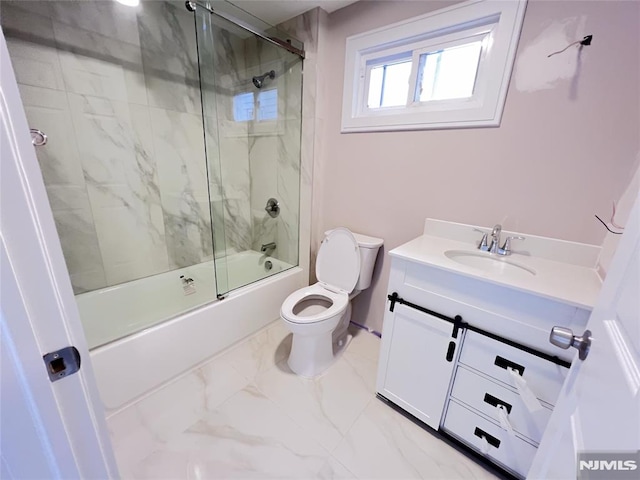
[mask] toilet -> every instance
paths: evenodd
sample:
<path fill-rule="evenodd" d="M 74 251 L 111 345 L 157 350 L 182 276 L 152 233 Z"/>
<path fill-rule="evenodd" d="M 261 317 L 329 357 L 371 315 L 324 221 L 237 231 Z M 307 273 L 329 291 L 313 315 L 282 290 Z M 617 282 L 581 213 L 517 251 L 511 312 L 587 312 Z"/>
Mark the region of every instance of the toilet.
<path fill-rule="evenodd" d="M 355 233 L 342 227 L 326 232 L 316 259 L 316 276 L 318 280 L 316 284 L 297 290 L 286 298 L 281 308 L 281 317 L 293 335 L 292 347 L 288 360 L 288 364 L 292 371 L 303 377 L 314 377 L 325 371 L 346 348 L 351 339 L 347 331 L 351 317 L 351 300 L 370 285 L 377 254 L 384 240 Z"/>

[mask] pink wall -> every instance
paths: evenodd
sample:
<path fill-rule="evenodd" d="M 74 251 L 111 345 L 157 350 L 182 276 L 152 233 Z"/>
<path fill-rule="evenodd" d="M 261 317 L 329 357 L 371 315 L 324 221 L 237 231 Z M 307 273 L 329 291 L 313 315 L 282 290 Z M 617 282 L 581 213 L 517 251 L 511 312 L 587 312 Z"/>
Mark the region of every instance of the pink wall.
<path fill-rule="evenodd" d="M 385 239 L 384 254 L 379 256 L 373 286 L 355 301 L 355 318 L 375 328 L 381 328 L 389 264 L 387 251 L 421 234 L 425 217 L 489 226 L 499 222 L 506 229 L 600 245 L 606 233 L 593 217 L 594 213 L 608 215 L 612 199 L 618 199 L 629 183 L 640 146 L 640 2 L 550 1 L 530 0 L 500 128 L 345 134 L 340 133 L 345 44 L 348 36 L 427 12 L 455 2 L 360 2 L 329 15 L 324 40 L 325 64 L 319 67 L 323 84 L 318 94 L 324 120 L 317 133 L 320 137 L 314 168 L 314 192 L 312 249 L 316 249 L 325 228 L 342 225 L 361 233 Z M 577 49 L 547 60 L 546 55 L 587 34 L 593 34 L 593 44 L 583 50 L 578 75 L 574 76 L 577 66 Z"/>

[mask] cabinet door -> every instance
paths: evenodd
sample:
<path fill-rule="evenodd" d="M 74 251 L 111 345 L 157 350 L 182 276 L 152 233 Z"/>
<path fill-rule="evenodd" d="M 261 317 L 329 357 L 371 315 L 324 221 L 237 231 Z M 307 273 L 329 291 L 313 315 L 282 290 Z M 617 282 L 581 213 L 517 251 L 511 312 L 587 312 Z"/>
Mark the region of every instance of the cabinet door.
<path fill-rule="evenodd" d="M 379 393 L 433 428 L 438 429 L 446 400 L 457 352 L 457 339 L 452 338 L 453 324 L 403 305 L 396 305 L 393 313 L 388 311 L 385 315 L 377 387 Z"/>

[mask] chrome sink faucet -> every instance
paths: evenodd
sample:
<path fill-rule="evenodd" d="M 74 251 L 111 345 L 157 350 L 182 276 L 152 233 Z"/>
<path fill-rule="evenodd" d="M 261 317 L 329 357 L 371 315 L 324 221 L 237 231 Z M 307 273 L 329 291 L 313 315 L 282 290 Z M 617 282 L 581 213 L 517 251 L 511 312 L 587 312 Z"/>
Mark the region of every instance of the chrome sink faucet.
<path fill-rule="evenodd" d="M 491 235 L 491 242 L 489 248 L 489 253 L 498 253 L 500 246 L 500 239 L 502 228 L 501 224 L 496 224 L 493 228 Z"/>
<path fill-rule="evenodd" d="M 490 234 L 484 231 L 476 228 L 473 229 L 483 234 L 483 236 L 477 248 L 482 251 L 487 251 L 490 253 L 505 256 L 512 254 L 511 245 L 511 240 L 525 240 L 525 237 L 519 236 L 508 236 L 505 240 L 501 248 L 500 246 L 502 227 L 500 224 L 496 224 Z M 491 244 L 488 243 L 488 236 L 491 235 Z"/>

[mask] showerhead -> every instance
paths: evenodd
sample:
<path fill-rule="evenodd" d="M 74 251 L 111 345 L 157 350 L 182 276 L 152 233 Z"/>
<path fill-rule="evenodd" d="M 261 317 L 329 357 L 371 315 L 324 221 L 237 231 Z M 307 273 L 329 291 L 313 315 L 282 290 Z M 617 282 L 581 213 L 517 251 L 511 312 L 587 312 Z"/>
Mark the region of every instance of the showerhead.
<path fill-rule="evenodd" d="M 273 79 L 275 78 L 275 72 L 276 71 L 272 70 L 260 76 L 255 76 L 251 79 L 256 88 L 261 89 L 264 85 L 266 78 Z"/>

